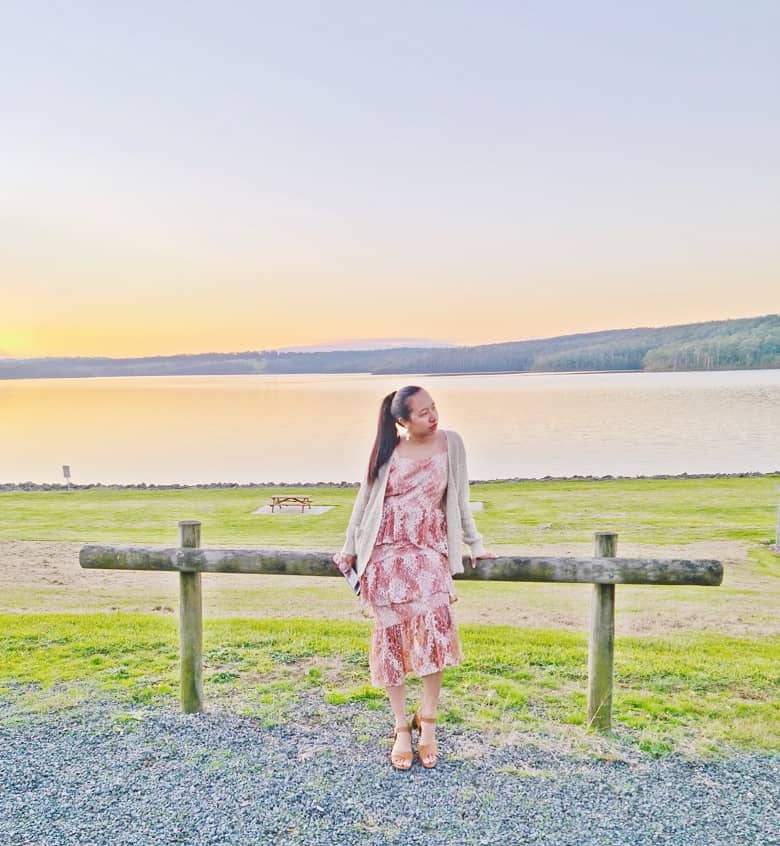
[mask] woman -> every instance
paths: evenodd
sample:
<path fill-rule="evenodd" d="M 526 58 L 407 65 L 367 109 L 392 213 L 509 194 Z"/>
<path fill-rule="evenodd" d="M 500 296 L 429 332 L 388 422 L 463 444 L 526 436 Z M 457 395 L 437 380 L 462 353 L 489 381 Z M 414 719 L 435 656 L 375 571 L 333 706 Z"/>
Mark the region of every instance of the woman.
<path fill-rule="evenodd" d="M 395 769 L 408 770 L 412 764 L 411 731 L 406 715 L 404 676 L 411 671 L 422 678 L 423 694 L 421 706 L 415 713 L 411 724 L 419 733 L 417 752 L 423 767 L 430 768 L 437 764 L 436 717 L 444 667 L 460 664 L 462 652 L 450 604 L 456 600 L 451 574 L 462 572 L 461 534 L 470 548 L 472 568 L 478 558 L 494 557 L 485 551 L 471 516 L 465 450 L 459 434 L 438 429 L 438 413 L 430 394 L 418 386 L 407 386 L 386 396 L 381 404 L 377 432 L 366 473 L 348 525 L 344 547 L 333 559 L 345 574 L 353 566 L 359 578 L 361 599 L 371 607 L 375 620 L 369 656 L 372 684 L 386 689 L 395 720 L 394 741 L 390 760 Z M 403 429 L 404 438 L 399 437 L 397 425 Z"/>

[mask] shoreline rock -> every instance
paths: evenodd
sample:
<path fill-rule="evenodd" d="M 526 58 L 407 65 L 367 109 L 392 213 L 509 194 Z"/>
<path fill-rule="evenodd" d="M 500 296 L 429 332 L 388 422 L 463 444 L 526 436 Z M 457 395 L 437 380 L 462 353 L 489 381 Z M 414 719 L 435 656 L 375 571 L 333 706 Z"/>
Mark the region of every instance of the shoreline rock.
<path fill-rule="evenodd" d="M 117 490 L 151 490 L 222 489 L 245 488 L 250 489 L 283 488 L 353 488 L 359 486 L 359 482 L 351 482 L 343 481 L 293 482 L 283 481 L 239 483 L 235 482 L 213 482 L 194 484 L 172 483 L 92 483 L 67 485 L 63 483 L 37 483 L 30 481 L 15 483 L 0 483 L 0 492 L 89 490 L 94 489 Z M 510 482 L 583 481 L 593 482 L 623 480 L 717 479 L 724 478 L 747 478 L 780 476 L 780 469 L 766 472 L 749 471 L 726 473 L 693 473 L 638 475 L 629 476 L 608 474 L 603 476 L 587 475 L 528 477 L 512 477 L 470 480 L 470 485 Z"/>

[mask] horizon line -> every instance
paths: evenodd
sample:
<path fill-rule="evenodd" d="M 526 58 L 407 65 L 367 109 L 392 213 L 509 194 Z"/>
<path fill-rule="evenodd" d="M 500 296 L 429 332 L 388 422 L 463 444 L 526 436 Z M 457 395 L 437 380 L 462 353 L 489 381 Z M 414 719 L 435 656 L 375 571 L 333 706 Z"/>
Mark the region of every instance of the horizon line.
<path fill-rule="evenodd" d="M 746 321 L 780 317 L 780 312 L 736 318 L 728 317 L 703 321 L 647 326 L 620 327 L 516 339 L 512 339 L 473 344 L 458 344 L 430 339 L 428 344 L 401 346 L 397 345 L 353 348 L 340 345 L 352 343 L 371 343 L 371 339 L 354 339 L 350 341 L 315 344 L 308 347 L 281 347 L 266 349 L 218 351 L 214 350 L 190 353 L 184 352 L 130 356 L 92 355 L 57 355 L 16 357 L 4 355 L 0 352 L 0 361 L 44 361 L 54 359 L 106 360 L 115 361 L 140 360 L 158 358 L 173 358 L 185 356 L 232 355 L 262 354 L 275 353 L 286 355 L 298 354 L 303 355 L 321 352 L 366 352 L 390 350 L 397 351 L 413 349 L 468 349 L 480 347 L 578 337 L 613 332 L 652 330 L 695 326 L 736 321 Z M 377 343 L 394 339 L 376 339 Z M 407 339 L 411 341 L 422 341 L 426 339 Z"/>

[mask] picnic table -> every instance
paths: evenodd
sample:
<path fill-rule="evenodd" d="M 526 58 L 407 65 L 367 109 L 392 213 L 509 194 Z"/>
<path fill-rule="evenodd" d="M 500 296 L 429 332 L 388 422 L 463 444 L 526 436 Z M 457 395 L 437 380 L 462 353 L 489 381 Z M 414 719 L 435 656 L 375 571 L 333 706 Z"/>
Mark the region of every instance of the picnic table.
<path fill-rule="evenodd" d="M 300 505 L 302 514 L 306 507 L 311 508 L 311 496 L 306 496 L 271 495 L 271 508 L 272 514 L 277 506 L 281 509 L 283 505 L 289 504 Z"/>

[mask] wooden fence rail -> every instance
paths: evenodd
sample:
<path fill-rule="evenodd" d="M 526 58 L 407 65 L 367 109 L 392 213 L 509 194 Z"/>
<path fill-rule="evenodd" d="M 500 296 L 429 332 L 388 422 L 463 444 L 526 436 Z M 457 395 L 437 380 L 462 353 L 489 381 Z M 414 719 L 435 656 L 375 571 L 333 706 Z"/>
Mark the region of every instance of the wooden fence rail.
<path fill-rule="evenodd" d="M 610 730 L 613 681 L 615 584 L 718 586 L 722 583 L 723 569 L 718 560 L 616 558 L 617 534 L 597 531 L 594 535 L 594 558 L 505 556 L 481 560 L 474 570 L 464 557 L 464 572 L 456 579 L 569 583 L 589 583 L 593 585 L 589 643 L 587 725 L 603 731 Z M 94 545 L 84 546 L 80 552 L 80 566 L 86 569 L 150 570 L 179 572 L 180 585 L 180 664 L 181 705 L 185 713 L 203 711 L 201 572 L 302 575 L 342 577 L 328 552 L 270 549 L 200 548 L 200 521 L 179 521 L 179 546 L 174 548 Z"/>

